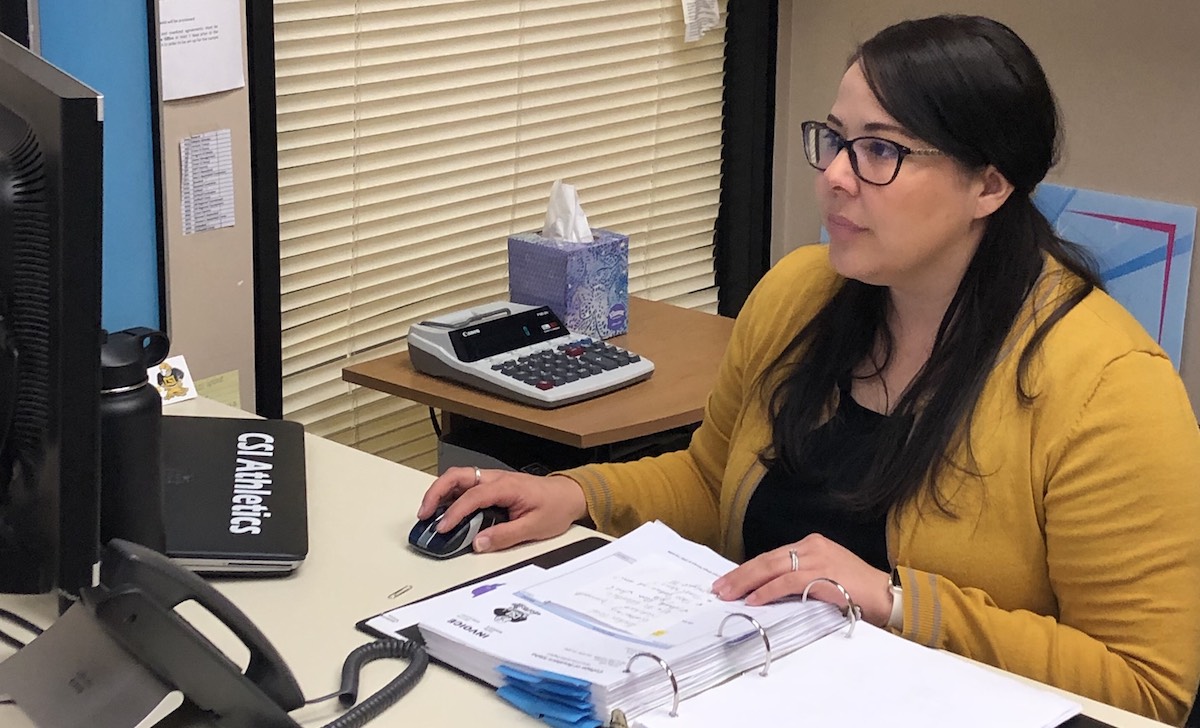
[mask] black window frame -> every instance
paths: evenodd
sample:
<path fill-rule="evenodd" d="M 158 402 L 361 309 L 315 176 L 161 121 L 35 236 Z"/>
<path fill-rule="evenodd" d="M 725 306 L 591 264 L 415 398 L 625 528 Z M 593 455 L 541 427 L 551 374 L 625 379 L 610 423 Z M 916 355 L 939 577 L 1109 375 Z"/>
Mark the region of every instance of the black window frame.
<path fill-rule="evenodd" d="M 735 317 L 752 289 L 770 266 L 771 203 L 778 17 L 778 0 L 759 2 L 730 2 L 726 20 L 725 79 L 721 194 L 715 233 L 714 270 L 718 291 L 718 312 Z M 278 164 L 272 2 L 247 2 L 247 24 L 254 244 L 256 412 L 264 417 L 283 417 Z"/>

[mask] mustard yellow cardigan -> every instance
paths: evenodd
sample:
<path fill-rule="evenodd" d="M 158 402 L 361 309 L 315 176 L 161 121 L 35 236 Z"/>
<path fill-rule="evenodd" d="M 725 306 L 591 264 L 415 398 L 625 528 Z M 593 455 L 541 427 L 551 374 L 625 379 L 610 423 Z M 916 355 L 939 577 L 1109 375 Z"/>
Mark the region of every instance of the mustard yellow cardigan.
<path fill-rule="evenodd" d="M 925 498 L 893 512 L 887 532 L 889 558 L 900 567 L 905 591 L 903 636 L 927 646 L 941 648 L 1165 722 L 1183 723 L 1200 679 L 1200 430 L 1180 379 L 1165 354 L 1130 315 L 1106 295 L 1096 290 L 1053 327 L 1032 367 L 1028 390 L 1037 395 L 1031 407 L 1019 404 L 1015 386 L 1018 357 L 1036 321 L 1052 308 L 1068 273 L 1051 260 L 984 389 L 973 419 L 972 445 L 982 480 L 948 470 L 941 485 L 957 518 L 946 517 Z M 739 316 L 701 425 L 687 450 L 629 463 L 586 466 L 566 473 L 583 486 L 590 515 L 600 530 L 616 536 L 654 518 L 737 561 L 743 558 L 742 528 L 746 506 L 765 471 L 757 457 L 770 438 L 770 423 L 757 378 L 840 284 L 824 246 L 807 246 L 785 257 L 759 283 Z"/>

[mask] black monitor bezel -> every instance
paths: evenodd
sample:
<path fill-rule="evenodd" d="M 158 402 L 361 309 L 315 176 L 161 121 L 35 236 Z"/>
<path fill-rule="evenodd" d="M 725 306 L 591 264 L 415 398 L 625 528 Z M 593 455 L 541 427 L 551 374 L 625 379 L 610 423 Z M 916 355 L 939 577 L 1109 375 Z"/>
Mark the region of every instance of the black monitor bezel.
<path fill-rule="evenodd" d="M 0 554 L 0 592 L 40 593 L 56 589 L 69 596 L 95 581 L 99 550 L 99 355 L 102 273 L 103 102 L 100 94 L 8 38 L 0 37 L 0 104 L 25 121 L 34 132 L 46 158 L 49 230 L 53 243 L 49 252 L 50 288 L 48 404 L 49 413 L 41 471 L 35 476 L 38 513 L 37 542 L 29 548 Z M 0 288 L 11 271 L 0 270 Z M 0 483 L 0 488 L 13 488 L 13 483 Z"/>

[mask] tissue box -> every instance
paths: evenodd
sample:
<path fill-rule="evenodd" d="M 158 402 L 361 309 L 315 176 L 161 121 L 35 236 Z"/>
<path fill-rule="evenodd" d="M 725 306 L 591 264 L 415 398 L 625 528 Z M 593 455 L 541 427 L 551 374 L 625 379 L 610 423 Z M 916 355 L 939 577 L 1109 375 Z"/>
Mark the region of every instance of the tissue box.
<path fill-rule="evenodd" d="M 624 334 L 628 329 L 628 236 L 601 229 L 592 229 L 593 243 L 578 243 L 546 238 L 535 232 L 512 235 L 508 241 L 509 291 L 512 302 L 550 307 L 571 331 L 602 339 Z"/>

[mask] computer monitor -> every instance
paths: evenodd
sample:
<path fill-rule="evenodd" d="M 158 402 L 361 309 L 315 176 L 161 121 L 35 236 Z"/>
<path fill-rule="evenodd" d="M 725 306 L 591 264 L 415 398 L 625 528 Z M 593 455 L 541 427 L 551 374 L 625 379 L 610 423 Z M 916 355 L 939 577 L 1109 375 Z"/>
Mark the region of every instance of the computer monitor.
<path fill-rule="evenodd" d="M 0 444 L 0 593 L 43 593 L 57 590 L 69 596 L 93 581 L 99 552 L 99 351 L 101 324 L 102 96 L 7 37 L 0 35 Z"/>

